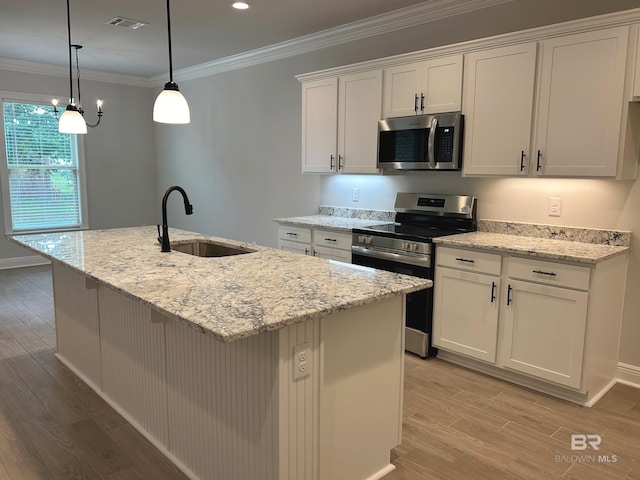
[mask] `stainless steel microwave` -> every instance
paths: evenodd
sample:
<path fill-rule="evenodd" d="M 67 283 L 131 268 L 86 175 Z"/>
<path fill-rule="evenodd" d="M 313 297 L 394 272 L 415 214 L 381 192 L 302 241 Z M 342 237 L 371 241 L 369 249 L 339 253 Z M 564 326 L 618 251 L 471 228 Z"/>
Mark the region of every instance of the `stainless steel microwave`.
<path fill-rule="evenodd" d="M 462 134 L 464 118 L 460 112 L 447 113 L 393 118 L 379 121 L 378 130 L 378 168 L 389 170 L 460 170 L 462 161 Z"/>

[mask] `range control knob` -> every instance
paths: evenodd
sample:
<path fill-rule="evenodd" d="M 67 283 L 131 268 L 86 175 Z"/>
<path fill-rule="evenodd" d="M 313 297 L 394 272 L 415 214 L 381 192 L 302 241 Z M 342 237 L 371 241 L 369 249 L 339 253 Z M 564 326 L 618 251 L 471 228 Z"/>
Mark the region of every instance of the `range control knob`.
<path fill-rule="evenodd" d="M 358 243 L 365 243 L 365 236 L 363 235 L 358 235 L 357 240 Z"/>
<path fill-rule="evenodd" d="M 373 237 L 371 236 L 365 236 L 365 244 L 367 244 L 368 245 L 372 243 Z"/>
<path fill-rule="evenodd" d="M 415 252 L 418 250 L 418 244 L 416 243 L 412 243 L 411 246 L 411 250 Z"/>

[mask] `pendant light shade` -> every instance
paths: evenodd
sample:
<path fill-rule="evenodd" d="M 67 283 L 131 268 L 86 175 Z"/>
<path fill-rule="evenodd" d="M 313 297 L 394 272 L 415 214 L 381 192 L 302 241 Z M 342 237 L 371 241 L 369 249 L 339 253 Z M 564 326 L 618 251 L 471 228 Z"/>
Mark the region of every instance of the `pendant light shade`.
<path fill-rule="evenodd" d="M 164 90 L 159 94 L 155 101 L 153 111 L 153 120 L 160 123 L 183 124 L 190 123 L 190 112 L 186 100 L 179 90 L 177 84 L 170 82 L 165 85 Z"/>
<path fill-rule="evenodd" d="M 89 124 L 85 121 L 80 92 L 80 72 L 78 58 L 78 50 L 83 47 L 80 45 L 75 45 L 71 43 L 70 1 L 66 0 L 67 14 L 68 52 L 69 62 L 69 103 L 66 108 L 64 113 L 59 118 L 58 130 L 60 133 L 73 134 L 87 134 L 87 127 L 96 127 L 100 122 L 103 115 L 102 106 L 102 100 L 97 100 L 97 121 L 93 124 Z M 77 77 L 77 104 L 74 98 L 73 86 L 72 63 L 72 49 L 75 49 Z M 58 114 L 57 106 L 58 104 L 57 98 L 52 101 L 56 118 Z"/>
<path fill-rule="evenodd" d="M 64 113 L 60 116 L 58 128 L 60 133 L 75 134 L 87 134 L 87 125 L 84 118 L 74 105 L 68 105 Z"/>
<path fill-rule="evenodd" d="M 164 89 L 158 96 L 154 104 L 153 115 L 153 120 L 160 123 L 179 124 L 183 124 L 190 123 L 190 114 L 188 105 L 185 98 L 180 92 L 178 86 L 173 80 L 172 54 L 171 31 L 170 0 L 167 0 L 167 19 L 168 35 L 169 69 L 169 81 L 165 84 Z"/>

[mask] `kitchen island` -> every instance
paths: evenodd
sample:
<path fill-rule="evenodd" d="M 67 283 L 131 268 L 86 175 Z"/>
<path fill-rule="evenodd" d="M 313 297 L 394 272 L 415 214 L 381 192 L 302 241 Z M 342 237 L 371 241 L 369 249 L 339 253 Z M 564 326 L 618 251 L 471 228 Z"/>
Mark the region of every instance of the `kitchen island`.
<path fill-rule="evenodd" d="M 394 468 L 389 461 L 390 449 L 400 443 L 402 414 L 404 294 L 432 286 L 428 280 L 293 254 L 279 250 L 171 229 L 172 253 L 160 253 L 155 227 L 132 228 L 15 236 L 12 240 L 52 260 L 58 358 L 112 405 L 192 479 L 354 480 L 379 479 Z M 238 255 L 204 258 L 174 250 L 195 240 L 249 251 Z"/>

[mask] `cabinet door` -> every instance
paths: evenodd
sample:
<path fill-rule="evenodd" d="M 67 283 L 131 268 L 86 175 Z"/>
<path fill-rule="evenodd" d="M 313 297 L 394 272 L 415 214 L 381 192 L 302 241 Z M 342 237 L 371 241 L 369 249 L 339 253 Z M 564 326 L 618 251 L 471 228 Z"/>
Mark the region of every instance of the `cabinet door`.
<path fill-rule="evenodd" d="M 621 124 L 628 38 L 628 27 L 620 27 L 546 40 L 541 45 L 541 70 L 536 131 L 536 155 L 540 158 L 535 170 L 537 175 L 562 176 L 616 176 Z"/>
<path fill-rule="evenodd" d="M 351 250 L 345 250 L 314 245 L 313 250 L 313 254 L 318 257 L 347 263 L 351 263 Z"/>
<path fill-rule="evenodd" d="M 463 174 L 470 175 L 523 175 L 527 173 L 527 164 L 529 160 L 529 148 L 531 137 L 537 43 L 529 43 L 472 53 L 465 56 L 465 70 L 463 104 L 462 110 L 465 115 Z"/>
<path fill-rule="evenodd" d="M 278 239 L 278 247 L 279 249 L 295 253 L 299 253 L 307 255 L 311 252 L 311 248 L 310 244 L 303 243 L 291 241 L 280 239 Z"/>
<path fill-rule="evenodd" d="M 422 86 L 421 91 L 424 98 L 422 105 L 424 109 L 420 112 L 425 114 L 461 111 L 462 89 L 462 77 L 463 59 L 462 55 L 456 55 L 439 59 L 431 60 L 424 62 L 422 68 Z"/>
<path fill-rule="evenodd" d="M 581 383 L 588 294 L 572 290 L 518 281 L 510 280 L 504 296 L 503 324 L 501 358 L 502 366 L 571 387 L 579 388 Z"/>
<path fill-rule="evenodd" d="M 311 82 L 302 84 L 302 173 L 330 173 L 336 171 L 337 160 L 336 156 L 337 150 L 337 118 L 338 84 L 337 77 Z"/>
<path fill-rule="evenodd" d="M 434 282 L 433 344 L 438 347 L 492 363 L 496 362 L 496 350 L 499 300 L 497 296 L 500 289 L 498 277 L 437 267 Z"/>
<path fill-rule="evenodd" d="M 422 78 L 422 62 L 418 62 L 384 69 L 384 118 L 413 115 L 417 114 L 420 106 L 420 97 Z"/>
<path fill-rule="evenodd" d="M 377 148 L 378 122 L 381 118 L 382 100 L 382 70 L 360 73 L 339 77 L 339 93 L 338 142 L 338 170 L 343 173 L 378 173 L 377 165 Z"/>

